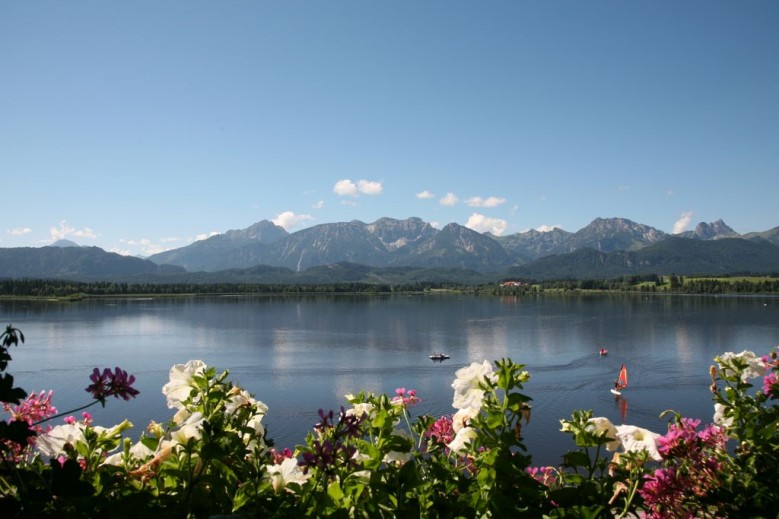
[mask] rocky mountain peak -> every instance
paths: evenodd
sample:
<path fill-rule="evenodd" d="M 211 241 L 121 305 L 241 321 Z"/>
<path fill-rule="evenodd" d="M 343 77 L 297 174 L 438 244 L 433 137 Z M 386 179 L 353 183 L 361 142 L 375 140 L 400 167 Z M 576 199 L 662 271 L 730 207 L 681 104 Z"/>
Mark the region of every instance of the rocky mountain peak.
<path fill-rule="evenodd" d="M 727 225 L 722 219 L 719 219 L 712 223 L 708 223 L 702 222 L 698 224 L 693 232 L 693 237 L 704 240 L 725 238 L 738 237 L 740 235 Z"/>
<path fill-rule="evenodd" d="M 437 231 L 428 223 L 417 217 L 412 217 L 404 220 L 400 220 L 384 217 L 366 226 L 366 230 L 373 235 L 379 238 L 384 245 L 389 250 L 395 250 L 408 245 L 420 242 L 433 236 Z"/>
<path fill-rule="evenodd" d="M 606 252 L 614 250 L 634 250 L 659 241 L 666 237 L 665 233 L 653 227 L 637 223 L 625 218 L 597 218 L 588 225 L 574 234 L 570 244 L 570 251 L 585 247 L 591 247 Z"/>
<path fill-rule="evenodd" d="M 71 247 L 79 247 L 81 246 L 71 240 L 63 239 L 59 239 L 51 244 L 50 246 L 53 247 L 58 247 L 62 248 Z"/>
<path fill-rule="evenodd" d="M 288 232 L 283 228 L 267 220 L 262 220 L 244 229 L 227 231 L 224 236 L 229 239 L 239 241 L 255 241 L 261 243 L 272 243 L 287 236 Z"/>

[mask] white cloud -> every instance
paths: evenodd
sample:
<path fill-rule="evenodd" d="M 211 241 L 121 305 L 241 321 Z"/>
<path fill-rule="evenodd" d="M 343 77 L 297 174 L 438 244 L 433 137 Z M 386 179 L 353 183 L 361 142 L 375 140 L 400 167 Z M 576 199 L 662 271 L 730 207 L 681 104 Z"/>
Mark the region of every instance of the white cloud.
<path fill-rule="evenodd" d="M 22 227 L 20 228 L 10 229 L 6 232 L 11 235 L 16 236 L 20 236 L 32 232 L 32 229 L 28 227 Z"/>
<path fill-rule="evenodd" d="M 137 240 L 131 240 L 121 239 L 120 242 L 123 243 L 127 243 L 128 245 L 135 246 L 147 246 L 151 244 L 151 240 L 144 238 L 143 239 Z"/>
<path fill-rule="evenodd" d="M 208 233 L 203 233 L 199 234 L 195 237 L 194 241 L 200 241 L 216 235 L 221 234 L 217 231 L 212 231 Z"/>
<path fill-rule="evenodd" d="M 426 190 L 416 194 L 416 197 L 420 199 L 430 199 L 434 197 L 434 194 Z"/>
<path fill-rule="evenodd" d="M 619 186 L 617 187 L 617 191 L 621 192 L 625 192 L 630 190 L 630 186 L 628 186 L 622 185 L 624 186 Z"/>
<path fill-rule="evenodd" d="M 467 227 L 479 233 L 489 232 L 494 235 L 500 235 L 507 229 L 507 221 L 500 219 L 487 217 L 477 213 L 473 213 L 469 218 L 465 225 Z"/>
<path fill-rule="evenodd" d="M 454 193 L 450 192 L 443 197 L 439 200 L 439 204 L 446 206 L 455 206 L 459 201 L 459 199 Z"/>
<path fill-rule="evenodd" d="M 506 202 L 505 198 L 491 196 L 485 199 L 477 196 L 469 198 L 466 202 L 469 206 L 474 207 L 482 207 L 489 208 L 496 207 Z"/>
<path fill-rule="evenodd" d="M 549 232 L 557 228 L 562 229 L 562 225 L 542 225 L 537 227 L 536 226 L 535 230 L 543 233 L 544 232 Z"/>
<path fill-rule="evenodd" d="M 383 189 L 382 183 L 376 181 L 360 180 L 358 182 L 358 188 L 361 193 L 368 195 L 377 195 L 381 193 Z"/>
<path fill-rule="evenodd" d="M 285 211 L 274 217 L 271 221 L 276 225 L 288 230 L 297 226 L 306 221 L 315 219 L 311 216 L 306 214 L 296 214 L 290 211 Z"/>
<path fill-rule="evenodd" d="M 692 221 L 693 215 L 693 211 L 688 211 L 681 214 L 680 218 L 675 222 L 673 229 L 672 234 L 678 234 L 686 230 Z"/>
<path fill-rule="evenodd" d="M 340 196 L 358 196 L 358 189 L 356 184 L 348 179 L 343 179 L 338 181 L 337 181 L 333 188 L 334 193 Z"/>
<path fill-rule="evenodd" d="M 324 200 L 321 200 L 310 206 L 314 209 L 321 209 L 323 208 L 325 204 Z"/>
<path fill-rule="evenodd" d="M 49 229 L 52 242 L 53 241 L 65 239 L 69 236 L 93 239 L 99 236 L 91 228 L 85 227 L 81 229 L 77 229 L 73 227 L 68 226 L 66 220 L 62 220 L 59 225 L 59 228 L 53 226 Z"/>
<path fill-rule="evenodd" d="M 333 188 L 334 193 L 340 196 L 351 196 L 356 197 L 360 194 L 373 195 L 377 195 L 381 193 L 384 188 L 380 182 L 361 179 L 356 183 L 349 179 L 343 179 L 338 181 L 337 181 Z"/>
<path fill-rule="evenodd" d="M 133 249 L 121 249 L 117 247 L 110 248 L 110 252 L 114 252 L 126 256 L 134 256 L 139 255 L 147 257 L 152 255 L 170 250 L 173 248 L 160 244 L 168 242 L 182 241 L 182 238 L 163 238 L 158 241 L 161 243 L 156 243 L 147 238 L 142 238 L 137 240 L 129 239 L 120 239 L 119 242 L 129 246 Z"/>
<path fill-rule="evenodd" d="M 434 228 L 439 230 L 443 228 L 443 226 L 440 222 L 436 221 L 432 221 L 428 223 Z"/>
<path fill-rule="evenodd" d="M 130 250 L 126 249 L 120 249 L 116 247 L 113 247 L 108 250 L 108 252 L 112 252 L 123 256 L 133 256 L 133 254 Z"/>

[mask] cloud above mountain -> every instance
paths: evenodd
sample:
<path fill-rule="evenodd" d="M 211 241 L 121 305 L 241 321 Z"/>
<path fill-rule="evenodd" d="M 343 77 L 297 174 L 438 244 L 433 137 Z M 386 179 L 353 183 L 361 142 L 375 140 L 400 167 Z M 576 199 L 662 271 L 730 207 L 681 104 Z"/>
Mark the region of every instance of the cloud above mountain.
<path fill-rule="evenodd" d="M 491 208 L 501 205 L 506 202 L 506 199 L 504 198 L 492 196 L 485 198 L 475 196 L 466 200 L 466 204 L 472 207 L 476 207 Z"/>
<path fill-rule="evenodd" d="M 370 195 L 379 195 L 383 190 L 383 186 L 381 182 L 361 179 L 355 182 L 350 179 L 341 179 L 334 184 L 333 191 L 337 196 L 347 196 L 356 197 L 361 194 Z"/>
<path fill-rule="evenodd" d="M 20 227 L 18 228 L 10 229 L 7 231 L 9 235 L 16 236 L 21 236 L 29 233 L 32 232 L 32 229 L 28 227 Z"/>
<path fill-rule="evenodd" d="M 498 236 L 505 232 L 507 225 L 506 220 L 495 218 L 491 218 L 481 214 L 473 213 L 469 218 L 465 225 L 465 227 L 480 233 L 489 232 L 494 235 Z"/>
<path fill-rule="evenodd" d="M 314 220 L 313 216 L 306 214 L 297 214 L 291 211 L 285 211 L 276 216 L 271 220 L 274 224 L 283 228 L 286 230 L 292 229 L 307 221 Z"/>
<path fill-rule="evenodd" d="M 690 225 L 692 221 L 693 215 L 693 211 L 689 211 L 681 214 L 680 218 L 674 223 L 672 234 L 678 234 L 685 231 Z"/>
<path fill-rule="evenodd" d="M 459 198 L 454 193 L 450 192 L 445 195 L 439 200 L 440 205 L 449 206 L 454 206 L 459 202 Z"/>
<path fill-rule="evenodd" d="M 68 237 L 74 237 L 92 239 L 96 239 L 99 235 L 92 230 L 91 228 L 87 227 L 80 229 L 68 225 L 66 220 L 61 220 L 58 227 L 52 225 L 49 230 L 51 239 L 53 241 L 64 239 Z"/>

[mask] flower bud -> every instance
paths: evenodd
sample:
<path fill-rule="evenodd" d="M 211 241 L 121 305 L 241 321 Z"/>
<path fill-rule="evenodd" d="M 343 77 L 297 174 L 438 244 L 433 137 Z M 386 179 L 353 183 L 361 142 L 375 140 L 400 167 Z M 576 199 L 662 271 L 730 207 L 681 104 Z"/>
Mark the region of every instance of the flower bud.
<path fill-rule="evenodd" d="M 164 429 L 162 425 L 152 420 L 147 427 L 147 432 L 153 436 L 157 438 L 161 438 L 164 434 Z"/>

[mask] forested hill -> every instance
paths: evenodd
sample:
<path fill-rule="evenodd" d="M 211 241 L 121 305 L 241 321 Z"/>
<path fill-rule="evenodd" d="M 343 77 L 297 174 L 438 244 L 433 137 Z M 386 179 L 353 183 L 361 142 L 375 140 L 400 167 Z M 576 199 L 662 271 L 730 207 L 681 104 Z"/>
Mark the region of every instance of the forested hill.
<path fill-rule="evenodd" d="M 0 278 L 51 278 L 82 279 L 94 277 L 129 276 L 133 275 L 172 274 L 185 271 L 182 267 L 165 265 L 161 266 L 148 260 L 107 252 L 97 247 L 55 246 L 36 248 L 27 247 L 0 249 Z"/>
<path fill-rule="evenodd" d="M 714 275 L 740 273 L 779 273 L 779 247 L 764 240 L 724 239 L 708 241 L 674 237 L 669 237 L 664 240 L 636 251 L 623 251 L 601 252 L 590 248 L 577 250 L 569 254 L 549 256 L 522 266 L 507 269 L 506 276 L 538 280 L 561 279 L 608 279 L 623 276 L 653 274 L 698 275 Z"/>

